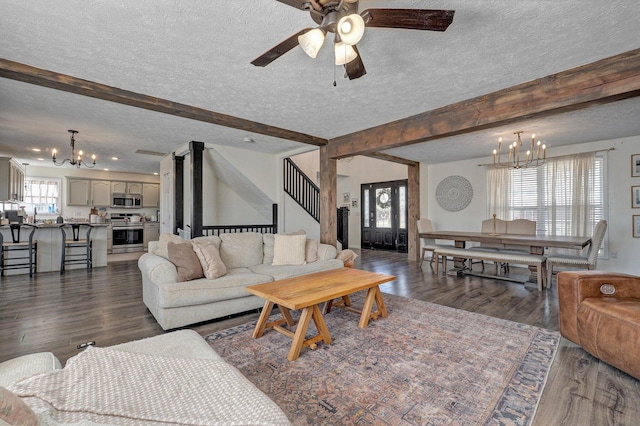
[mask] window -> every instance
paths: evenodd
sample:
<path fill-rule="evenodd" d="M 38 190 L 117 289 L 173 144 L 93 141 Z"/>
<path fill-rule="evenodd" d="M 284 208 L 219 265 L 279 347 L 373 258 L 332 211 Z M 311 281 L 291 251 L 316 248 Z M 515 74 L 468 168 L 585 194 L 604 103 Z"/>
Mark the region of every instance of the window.
<path fill-rule="evenodd" d="M 30 213 L 37 209 L 38 214 L 54 214 L 60 211 L 60 191 L 61 183 L 60 179 L 50 178 L 27 177 L 25 180 L 25 191 L 24 200 L 22 204 L 25 205 L 25 210 Z"/>
<path fill-rule="evenodd" d="M 496 212 L 501 219 L 510 220 L 522 218 L 536 221 L 537 235 L 579 235 L 590 236 L 599 220 L 606 219 L 606 153 L 589 153 L 549 159 L 546 165 L 536 168 L 499 170 L 488 174 L 489 195 L 488 205 L 491 213 Z M 606 253 L 607 244 L 605 240 L 601 249 L 601 254 Z"/>

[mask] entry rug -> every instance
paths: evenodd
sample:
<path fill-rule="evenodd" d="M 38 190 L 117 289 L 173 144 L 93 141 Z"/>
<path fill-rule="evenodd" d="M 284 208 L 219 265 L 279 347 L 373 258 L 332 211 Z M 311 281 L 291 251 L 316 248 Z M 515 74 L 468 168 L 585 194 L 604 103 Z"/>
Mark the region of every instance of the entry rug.
<path fill-rule="evenodd" d="M 333 341 L 329 346 L 320 342 L 316 351 L 304 347 L 299 358 L 291 363 L 286 358 L 292 340 L 273 330 L 267 330 L 259 340 L 251 337 L 255 322 L 218 332 L 205 337 L 213 349 L 279 405 L 295 425 L 495 425 L 530 425 L 538 403 L 561 336 L 557 332 L 398 296 L 382 294 L 390 316 L 369 323 L 366 329 L 358 328 L 359 315 L 336 307 L 324 317 Z M 358 293 L 351 298 L 355 305 L 361 306 L 364 296 Z M 315 334 L 315 327 L 309 326 L 309 335 Z"/>

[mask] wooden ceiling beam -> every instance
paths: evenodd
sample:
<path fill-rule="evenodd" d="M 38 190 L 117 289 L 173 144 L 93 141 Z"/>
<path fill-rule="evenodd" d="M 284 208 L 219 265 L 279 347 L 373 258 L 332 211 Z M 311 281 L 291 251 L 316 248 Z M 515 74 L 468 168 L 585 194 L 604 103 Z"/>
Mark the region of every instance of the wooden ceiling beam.
<path fill-rule="evenodd" d="M 625 53 L 505 89 L 361 131 L 331 139 L 327 147 L 327 155 L 331 158 L 340 158 L 356 155 L 365 155 L 384 150 L 443 138 L 501 126 L 523 120 L 583 109 L 593 105 L 603 104 L 640 96 L 640 48 Z"/>
<path fill-rule="evenodd" d="M 240 118 L 215 112 L 208 110 L 142 94 L 94 82 L 0 58 L 0 77 L 6 78 L 86 96 L 190 119 L 260 134 L 282 139 L 319 146 L 327 145 L 327 140 L 322 138 Z"/>
<path fill-rule="evenodd" d="M 373 158 L 381 160 L 405 165 L 410 166 L 415 166 L 419 165 L 419 162 L 383 153 L 379 152 L 374 152 L 365 155 L 368 157 Z"/>

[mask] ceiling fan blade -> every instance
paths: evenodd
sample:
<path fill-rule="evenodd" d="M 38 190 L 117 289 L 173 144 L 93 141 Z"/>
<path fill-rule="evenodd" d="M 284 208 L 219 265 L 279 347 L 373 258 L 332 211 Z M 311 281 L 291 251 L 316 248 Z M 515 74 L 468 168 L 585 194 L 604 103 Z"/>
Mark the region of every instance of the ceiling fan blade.
<path fill-rule="evenodd" d="M 301 10 L 308 10 L 311 6 L 309 0 L 275 0 L 277 1 L 284 4 L 288 5 Z"/>
<path fill-rule="evenodd" d="M 451 10 L 404 9 L 397 9 L 378 8 L 374 9 L 366 9 L 361 14 L 367 27 L 379 27 L 439 31 L 445 31 L 452 22 L 455 11 Z"/>
<path fill-rule="evenodd" d="M 301 34 L 305 33 L 312 28 L 306 28 L 291 36 L 258 57 L 250 63 L 256 66 L 264 67 L 280 57 L 295 47 L 299 45 L 298 38 Z"/>
<path fill-rule="evenodd" d="M 349 79 L 351 80 L 359 78 L 365 75 L 366 71 L 359 52 L 356 46 L 354 44 L 353 48 L 356 52 L 358 54 L 357 58 L 349 62 L 344 65 L 345 71 Z"/>

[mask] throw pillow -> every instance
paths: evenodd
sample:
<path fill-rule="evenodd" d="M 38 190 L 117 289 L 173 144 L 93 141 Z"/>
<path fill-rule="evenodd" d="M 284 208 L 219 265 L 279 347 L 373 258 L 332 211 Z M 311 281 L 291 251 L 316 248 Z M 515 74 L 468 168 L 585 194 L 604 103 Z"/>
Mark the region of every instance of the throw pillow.
<path fill-rule="evenodd" d="M 155 254 L 164 258 L 169 259 L 167 248 L 168 242 L 179 243 L 184 243 L 186 240 L 179 236 L 172 234 L 168 234 L 166 233 L 159 236 L 158 245 Z"/>
<path fill-rule="evenodd" d="M 274 256 L 272 265 L 301 265 L 306 263 L 306 254 L 305 250 L 306 240 L 306 234 L 294 235 L 290 235 L 274 234 Z"/>
<path fill-rule="evenodd" d="M 306 239 L 305 251 L 306 253 L 305 258 L 307 263 L 312 263 L 318 261 L 318 255 L 319 241 L 314 239 Z"/>
<path fill-rule="evenodd" d="M 335 258 L 343 261 L 344 265 L 347 267 L 352 267 L 354 263 L 355 259 L 359 256 L 353 251 L 348 249 L 340 251 Z"/>
<path fill-rule="evenodd" d="M 176 266 L 179 282 L 189 281 L 195 279 L 204 277 L 204 273 L 199 259 L 193 249 L 193 245 L 190 242 L 178 243 L 169 242 L 167 246 L 168 252 L 168 260 Z"/>
<path fill-rule="evenodd" d="M 0 423 L 12 425 L 40 425 L 39 421 L 32 409 L 21 399 L 15 394 L 4 387 L 0 386 Z"/>
<path fill-rule="evenodd" d="M 220 258 L 220 254 L 214 243 L 207 243 L 203 244 L 194 242 L 192 240 L 193 250 L 197 256 L 204 272 L 205 277 L 208 279 L 214 279 L 222 276 L 227 273 L 226 267 Z"/>

